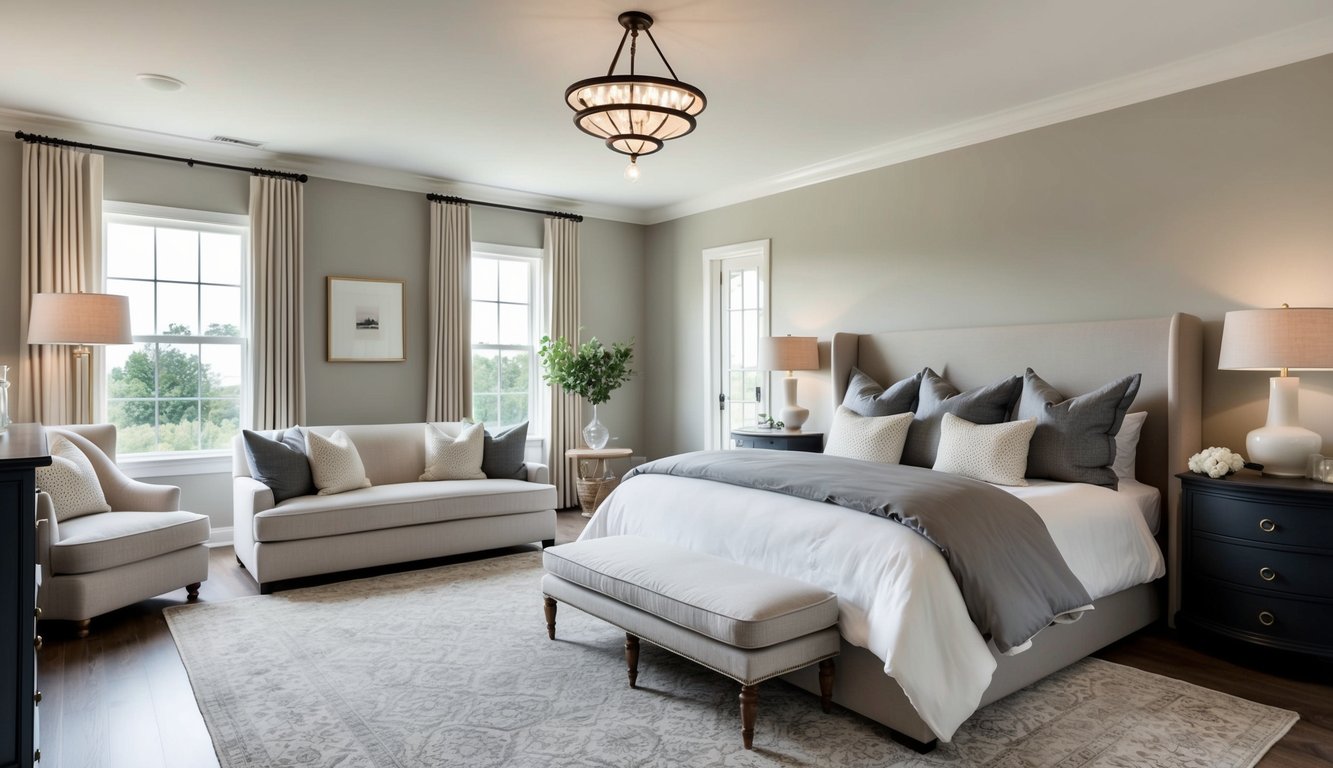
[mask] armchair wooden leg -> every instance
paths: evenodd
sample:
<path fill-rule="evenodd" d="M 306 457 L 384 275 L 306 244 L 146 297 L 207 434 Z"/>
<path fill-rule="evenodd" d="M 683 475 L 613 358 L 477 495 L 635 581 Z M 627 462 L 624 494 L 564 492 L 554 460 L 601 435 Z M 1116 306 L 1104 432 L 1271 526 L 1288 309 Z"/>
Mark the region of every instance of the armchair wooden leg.
<path fill-rule="evenodd" d="M 637 688 L 638 665 L 640 646 L 640 640 L 636 635 L 626 633 L 625 651 L 629 683 L 631 688 Z"/>
<path fill-rule="evenodd" d="M 820 662 L 819 667 L 819 678 L 821 694 L 821 705 L 824 713 L 830 713 L 831 711 L 833 684 L 835 672 L 835 665 L 834 660 L 830 658 Z"/>
<path fill-rule="evenodd" d="M 91 619 L 85 619 L 77 622 L 76 635 L 79 638 L 88 638 L 90 631 Z"/>
<path fill-rule="evenodd" d="M 544 599 L 544 608 L 549 640 L 555 640 L 555 634 L 557 607 L 557 601 L 547 595 Z"/>
<path fill-rule="evenodd" d="M 195 601 L 198 599 L 201 582 L 196 582 L 186 586 L 187 594 L 187 601 Z"/>
<path fill-rule="evenodd" d="M 756 721 L 758 699 L 757 690 L 757 685 L 744 685 L 741 690 L 740 697 L 740 705 L 742 726 L 741 730 L 744 748 L 748 750 L 752 748 L 755 721 Z"/>

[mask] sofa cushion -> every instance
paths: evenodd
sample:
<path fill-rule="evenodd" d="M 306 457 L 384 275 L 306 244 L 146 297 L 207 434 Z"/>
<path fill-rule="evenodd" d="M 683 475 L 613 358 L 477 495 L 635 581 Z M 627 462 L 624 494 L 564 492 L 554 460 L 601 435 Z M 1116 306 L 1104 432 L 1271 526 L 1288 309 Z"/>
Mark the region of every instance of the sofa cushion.
<path fill-rule="evenodd" d="M 320 495 L 334 495 L 355 489 L 368 487 L 372 484 L 367 477 L 357 447 L 343 431 L 339 430 L 327 437 L 313 431 L 307 432 L 307 454 L 314 482 Z"/>
<path fill-rule="evenodd" d="M 556 501 L 554 486 L 515 480 L 496 479 L 448 482 L 410 482 L 359 489 L 332 496 L 306 496 L 288 500 L 255 515 L 253 536 L 257 542 L 289 541 L 453 520 L 542 511 L 555 509 Z"/>
<path fill-rule="evenodd" d="M 306 455 L 306 439 L 299 425 L 280 432 L 272 439 L 250 430 L 241 430 L 250 475 L 271 488 L 276 502 L 316 492 L 309 462 Z"/>
<path fill-rule="evenodd" d="M 474 480 L 487 478 L 482 470 L 484 447 L 484 427 L 479 423 L 465 425 L 455 430 L 446 424 L 426 423 L 424 430 L 425 456 L 425 470 L 419 477 L 420 481 Z"/>
<path fill-rule="evenodd" d="M 89 573 L 144 560 L 207 542 L 211 534 L 208 516 L 185 511 L 157 512 L 116 511 L 77 518 L 59 523 L 60 540 L 51 546 L 51 567 L 55 574 Z"/>
<path fill-rule="evenodd" d="M 484 449 L 481 469 L 485 476 L 492 479 L 500 478 L 526 480 L 527 476 L 524 460 L 529 422 L 525 421 L 493 435 L 488 430 L 484 435 Z"/>

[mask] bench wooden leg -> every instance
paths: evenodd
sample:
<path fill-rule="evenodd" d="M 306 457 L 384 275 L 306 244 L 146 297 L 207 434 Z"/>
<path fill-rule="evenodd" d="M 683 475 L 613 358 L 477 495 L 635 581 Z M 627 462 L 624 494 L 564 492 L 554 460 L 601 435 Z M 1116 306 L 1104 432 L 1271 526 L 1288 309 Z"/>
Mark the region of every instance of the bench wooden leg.
<path fill-rule="evenodd" d="M 741 729 L 744 747 L 747 751 L 752 748 L 754 728 L 757 712 L 758 697 L 757 692 L 757 685 L 743 685 L 740 693 Z"/>
<path fill-rule="evenodd" d="M 555 634 L 557 607 L 557 601 L 547 595 L 544 599 L 544 609 L 549 639 L 554 640 Z"/>
<path fill-rule="evenodd" d="M 819 679 L 821 695 L 821 705 L 824 713 L 830 713 L 831 711 L 833 684 L 835 672 L 835 665 L 834 661 L 831 657 L 820 662 L 819 667 Z"/>
<path fill-rule="evenodd" d="M 637 687 L 638 666 L 640 645 L 640 640 L 636 635 L 626 633 L 625 652 L 629 684 L 632 689 Z"/>

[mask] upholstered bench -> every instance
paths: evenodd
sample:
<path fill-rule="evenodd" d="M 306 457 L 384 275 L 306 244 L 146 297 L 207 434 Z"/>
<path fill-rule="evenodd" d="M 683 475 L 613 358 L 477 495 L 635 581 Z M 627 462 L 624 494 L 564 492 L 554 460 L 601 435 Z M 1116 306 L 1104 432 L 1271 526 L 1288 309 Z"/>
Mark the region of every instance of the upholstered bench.
<path fill-rule="evenodd" d="M 760 682 L 819 662 L 823 711 L 830 709 L 834 669 L 832 658 L 839 652 L 838 605 L 834 594 L 790 578 L 635 536 L 616 536 L 566 544 L 543 550 L 546 574 L 542 581 L 549 638 L 555 639 L 556 601 L 562 601 L 623 629 L 630 688 L 636 687 L 640 637 L 741 683 L 740 704 L 744 747 L 751 749 Z"/>

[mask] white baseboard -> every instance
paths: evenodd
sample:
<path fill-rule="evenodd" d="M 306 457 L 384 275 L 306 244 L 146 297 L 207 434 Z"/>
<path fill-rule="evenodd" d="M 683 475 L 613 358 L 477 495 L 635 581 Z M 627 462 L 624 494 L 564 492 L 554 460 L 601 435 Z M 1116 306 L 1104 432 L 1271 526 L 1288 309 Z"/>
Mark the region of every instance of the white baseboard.
<path fill-rule="evenodd" d="M 216 527 L 212 529 L 210 539 L 206 542 L 206 546 L 210 548 L 228 546 L 233 545 L 233 527 L 230 526 L 226 527 Z"/>

